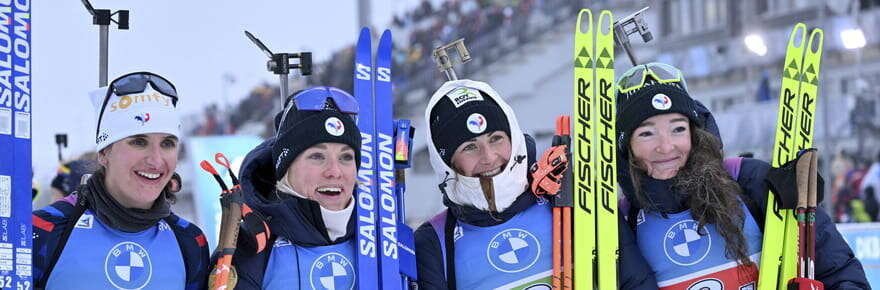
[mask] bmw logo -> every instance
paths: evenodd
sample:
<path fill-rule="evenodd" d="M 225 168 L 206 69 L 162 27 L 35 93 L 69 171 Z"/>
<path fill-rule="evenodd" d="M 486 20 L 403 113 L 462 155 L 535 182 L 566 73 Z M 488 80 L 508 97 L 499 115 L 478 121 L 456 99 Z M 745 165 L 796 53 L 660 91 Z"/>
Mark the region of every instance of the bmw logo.
<path fill-rule="evenodd" d="M 344 256 L 338 253 L 332 252 L 320 256 L 312 264 L 309 277 L 312 289 L 327 289 L 331 290 L 348 289 L 354 289 L 355 283 L 355 271 L 351 262 Z"/>
<path fill-rule="evenodd" d="M 499 271 L 507 273 L 514 273 L 523 271 L 528 269 L 537 262 L 540 255 L 540 244 L 536 237 L 529 232 L 523 229 L 513 228 L 501 232 L 495 235 L 491 240 L 487 248 L 487 258 L 492 266 Z"/>
<path fill-rule="evenodd" d="M 119 289 L 139 289 L 144 287 L 150 282 L 152 273 L 152 267 L 149 253 L 140 244 L 133 242 L 122 242 L 115 245 L 110 251 L 105 259 L 105 274 L 108 280 L 111 284 Z"/>
<path fill-rule="evenodd" d="M 710 251 L 712 242 L 712 237 L 708 230 L 708 224 L 703 230 L 703 236 L 698 230 L 698 222 L 689 219 L 676 223 L 669 228 L 664 236 L 663 246 L 666 257 L 672 262 L 681 266 L 688 266 L 696 264 L 702 261 Z"/>

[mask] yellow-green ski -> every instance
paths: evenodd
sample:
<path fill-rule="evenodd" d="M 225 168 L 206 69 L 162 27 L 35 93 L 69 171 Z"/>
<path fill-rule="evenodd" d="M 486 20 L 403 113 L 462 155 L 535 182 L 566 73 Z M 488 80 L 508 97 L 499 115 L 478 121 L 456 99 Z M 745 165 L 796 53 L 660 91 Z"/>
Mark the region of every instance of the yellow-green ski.
<path fill-rule="evenodd" d="M 596 238 L 598 258 L 597 268 L 598 274 L 598 290 L 610 290 L 617 289 L 617 265 L 619 245 L 618 240 L 618 231 L 616 179 L 616 131 L 615 127 L 616 109 L 614 89 L 614 52 L 613 17 L 611 12 L 607 10 L 602 10 L 595 30 L 596 40 L 596 60 L 595 64 L 597 100 L 594 112 L 594 126 L 596 133 L 595 139 L 597 144 L 595 154 L 598 166 L 595 174 L 596 186 L 596 232 L 607 233 L 616 233 L 603 235 L 601 239 Z"/>
<path fill-rule="evenodd" d="M 796 157 L 797 152 L 795 139 L 797 136 L 800 87 L 800 81 L 803 71 L 803 59 L 806 37 L 806 26 L 800 22 L 793 29 L 790 35 L 784 63 L 779 102 L 779 107 L 773 153 L 771 166 L 778 167 Z M 783 264 L 788 263 L 793 250 L 794 258 L 790 260 L 796 268 L 797 242 L 797 225 L 792 210 L 780 209 L 772 192 L 768 196 L 763 237 L 762 252 L 759 269 L 758 290 L 774 290 L 788 282 L 784 279 L 783 270 L 789 268 Z M 786 232 L 786 224 L 794 223 L 794 246 L 788 245 L 791 239 L 790 232 Z"/>
<path fill-rule="evenodd" d="M 816 103 L 818 95 L 819 71 L 824 35 L 822 29 L 814 29 L 811 33 L 805 48 L 802 70 L 800 77 L 800 91 L 798 95 L 798 104 L 796 121 L 795 153 L 791 158 L 795 158 L 797 153 L 804 149 L 812 147 Z M 788 289 L 788 282 L 797 275 L 798 236 L 798 224 L 794 215 L 786 215 L 784 246 L 782 264 L 782 270 L 778 284 L 778 290 Z"/>
<path fill-rule="evenodd" d="M 592 290 L 594 285 L 594 253 L 596 249 L 595 238 L 596 234 L 595 221 L 595 208 L 594 173 L 596 166 L 593 156 L 593 112 L 595 91 L 594 78 L 594 65 L 595 61 L 592 13 L 589 9 L 582 9 L 578 16 L 575 33 L 574 54 L 574 100 L 573 104 L 574 112 L 573 148 L 572 152 L 573 166 L 574 203 L 573 212 L 573 244 L 578 245 L 573 250 L 573 266 L 574 284 L 577 289 Z M 586 23 L 588 28 L 585 32 L 581 30 L 582 22 Z"/>

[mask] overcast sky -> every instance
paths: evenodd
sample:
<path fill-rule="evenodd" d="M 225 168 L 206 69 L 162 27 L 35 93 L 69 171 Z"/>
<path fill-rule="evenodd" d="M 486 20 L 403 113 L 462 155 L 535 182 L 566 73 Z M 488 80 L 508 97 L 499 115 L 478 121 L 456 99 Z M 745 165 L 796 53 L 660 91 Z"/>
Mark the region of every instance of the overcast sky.
<path fill-rule="evenodd" d="M 176 85 L 181 100 L 179 108 L 186 113 L 196 112 L 206 105 L 223 101 L 222 76 L 227 73 L 235 77 L 236 83 L 228 87 L 229 102 L 237 102 L 254 86 L 265 81 L 276 83 L 278 78 L 265 70 L 266 58 L 243 34 L 243 30 L 248 29 L 276 52 L 312 51 L 315 62 L 324 61 L 335 51 L 354 42 L 357 36 L 356 1 L 305 1 L 259 0 L 237 1 L 214 0 L 210 1 L 175 1 L 169 0 L 127 1 L 91 0 L 94 8 L 130 9 L 130 30 L 110 29 L 109 79 L 132 71 L 150 71 L 165 76 Z M 39 182 L 45 186 L 57 167 L 57 147 L 54 142 L 54 134 L 62 132 L 69 134 L 69 147 L 64 151 L 66 159 L 94 147 L 94 112 L 86 93 L 98 86 L 98 27 L 91 24 L 91 17 L 79 0 L 56 0 L 51 1 L 32 1 L 32 51 L 33 145 L 34 167 Z M 372 1 L 372 23 L 378 29 L 385 29 L 394 11 L 402 11 L 416 4 L 416 0 L 400 1 Z"/>

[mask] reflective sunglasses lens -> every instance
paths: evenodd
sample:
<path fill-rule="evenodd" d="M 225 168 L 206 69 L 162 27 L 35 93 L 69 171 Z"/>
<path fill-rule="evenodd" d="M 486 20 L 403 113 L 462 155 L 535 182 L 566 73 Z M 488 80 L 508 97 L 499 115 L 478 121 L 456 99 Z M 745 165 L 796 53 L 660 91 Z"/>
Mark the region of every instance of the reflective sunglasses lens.
<path fill-rule="evenodd" d="M 677 80 L 678 78 L 677 70 L 672 70 L 671 68 L 659 65 L 654 65 L 649 68 L 653 73 L 657 77 L 662 81 L 671 80 Z"/>
<path fill-rule="evenodd" d="M 163 78 L 150 74 L 140 73 L 138 74 L 133 74 L 125 76 L 113 81 L 111 84 L 113 91 L 116 95 L 125 95 L 143 92 L 146 88 L 147 83 L 150 83 L 155 90 L 163 94 L 173 97 L 176 102 L 177 95 L 176 90 L 172 84 Z"/>
<path fill-rule="evenodd" d="M 339 89 L 331 88 L 330 90 L 332 98 L 340 110 L 341 111 L 348 114 L 357 114 L 359 111 L 359 105 L 357 101 L 354 97 L 347 93 Z"/>
<path fill-rule="evenodd" d="M 128 75 L 113 81 L 110 85 L 114 93 L 119 96 L 142 92 L 146 84 L 147 80 L 144 75 L 138 74 L 134 74 L 132 75 Z"/>
<path fill-rule="evenodd" d="M 349 114 L 357 114 L 359 109 L 357 101 L 350 95 L 341 90 L 330 88 L 320 87 L 322 88 L 314 88 L 303 92 L 296 96 L 295 101 L 299 110 L 319 111 L 324 109 L 328 98 L 330 98 L 341 112 Z"/>
<path fill-rule="evenodd" d="M 177 98 L 176 90 L 172 84 L 163 78 L 156 76 L 149 76 L 150 83 L 153 85 L 153 88 L 163 94 Z"/>
<path fill-rule="evenodd" d="M 630 74 L 623 77 L 621 89 L 627 91 L 642 86 L 642 83 L 644 71 L 644 66 L 641 66 L 636 69 Z"/>

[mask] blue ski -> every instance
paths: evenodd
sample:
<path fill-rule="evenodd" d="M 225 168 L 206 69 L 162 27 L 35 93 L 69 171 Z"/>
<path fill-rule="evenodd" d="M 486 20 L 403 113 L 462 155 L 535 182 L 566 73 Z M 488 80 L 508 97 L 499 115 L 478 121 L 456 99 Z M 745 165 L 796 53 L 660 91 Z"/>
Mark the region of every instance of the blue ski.
<path fill-rule="evenodd" d="M 13 125 L 13 78 L 12 74 L 13 64 L 11 60 L 13 56 L 12 26 L 13 20 L 12 3 L 8 2 L 0 6 L 0 43 L 0 79 L 0 152 L 0 200 L 0 223 L 6 225 L 15 224 L 11 212 L 13 188 L 13 181 L 16 165 L 14 156 Z M 0 280 L 12 275 L 12 234 L 17 231 L 10 231 L 7 227 L 3 227 L 0 231 L 0 250 L 6 258 L 4 262 L 10 266 L 0 270 Z"/>
<path fill-rule="evenodd" d="M 358 173 L 358 187 L 356 192 L 357 210 L 357 289 L 379 289 L 379 283 L 376 236 L 377 185 L 375 173 L 378 161 L 376 157 L 375 142 L 375 122 L 373 96 L 372 67 L 372 42 L 369 28 L 363 28 L 360 33 L 356 48 L 354 78 L 354 94 L 359 104 L 359 111 L 357 123 L 361 133 L 361 161 Z"/>
<path fill-rule="evenodd" d="M 14 1 L 12 15 L 11 30 L 12 38 L 12 84 L 13 138 L 14 172 L 12 176 L 12 193 L 10 206 L 8 197 L 1 197 L 5 200 L 0 201 L 0 215 L 8 216 L 11 205 L 12 224 L 8 225 L 9 243 L 0 245 L 0 263 L 4 259 L 9 262 L 8 267 L 14 267 L 14 275 L 9 283 L 9 275 L 4 278 L 9 288 L 26 289 L 32 287 L 32 254 L 31 250 L 32 242 L 31 214 L 32 208 L 32 185 L 31 116 L 31 41 L 31 22 L 30 5 L 28 1 Z M 7 151 L 1 154 L 11 154 Z"/>
<path fill-rule="evenodd" d="M 379 211 L 379 239 L 381 246 L 380 268 L 381 274 L 381 289 L 400 289 L 401 285 L 400 269 L 398 260 L 397 209 L 397 201 L 395 197 L 394 156 L 394 142 L 393 103 L 391 73 L 391 56 L 392 52 L 391 31 L 385 30 L 380 39 L 376 56 L 374 104 L 376 135 L 378 169 L 380 202 L 378 207 Z"/>

